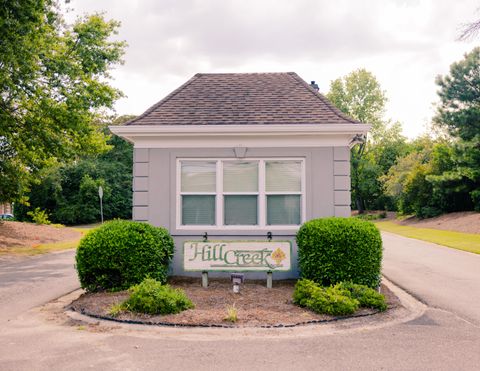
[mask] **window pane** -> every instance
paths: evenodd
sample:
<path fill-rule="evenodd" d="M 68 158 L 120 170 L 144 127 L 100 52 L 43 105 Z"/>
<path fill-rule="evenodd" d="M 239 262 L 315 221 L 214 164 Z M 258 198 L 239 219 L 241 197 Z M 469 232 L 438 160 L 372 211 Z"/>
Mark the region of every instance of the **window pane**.
<path fill-rule="evenodd" d="M 299 225 L 301 220 L 300 213 L 301 208 L 300 205 L 300 195 L 269 195 L 267 198 L 267 225 Z"/>
<path fill-rule="evenodd" d="M 301 192 L 301 161 L 266 161 L 266 192 Z"/>
<path fill-rule="evenodd" d="M 181 161 L 181 192 L 216 192 L 216 162 L 196 161 Z"/>
<path fill-rule="evenodd" d="M 223 162 L 224 180 L 224 192 L 258 192 L 258 162 Z"/>
<path fill-rule="evenodd" d="M 230 195 L 224 197 L 224 213 L 225 225 L 257 225 L 257 196 L 251 195 Z"/>
<path fill-rule="evenodd" d="M 182 198 L 182 225 L 215 225 L 215 196 L 211 195 L 183 195 Z"/>

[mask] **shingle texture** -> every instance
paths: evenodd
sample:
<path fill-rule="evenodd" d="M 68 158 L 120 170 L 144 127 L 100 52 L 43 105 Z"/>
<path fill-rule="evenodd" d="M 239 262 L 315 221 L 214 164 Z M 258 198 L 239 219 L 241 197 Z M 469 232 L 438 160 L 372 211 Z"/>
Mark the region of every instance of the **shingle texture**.
<path fill-rule="evenodd" d="M 130 121 L 125 125 L 197 125 L 288 124 L 349 124 L 358 122 L 344 115 L 294 72 L 287 73 L 246 73 L 198 74 L 149 109 L 145 113 Z"/>

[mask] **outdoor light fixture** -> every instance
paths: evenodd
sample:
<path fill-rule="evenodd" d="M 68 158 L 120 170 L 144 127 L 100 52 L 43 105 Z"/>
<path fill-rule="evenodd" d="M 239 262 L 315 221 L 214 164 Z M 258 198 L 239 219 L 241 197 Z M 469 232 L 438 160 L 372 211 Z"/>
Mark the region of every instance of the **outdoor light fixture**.
<path fill-rule="evenodd" d="M 233 284 L 233 292 L 235 293 L 239 293 L 240 291 L 240 283 L 241 285 L 244 281 L 244 274 L 240 273 L 232 273 L 231 276 L 231 281 Z"/>
<path fill-rule="evenodd" d="M 365 142 L 366 140 L 366 136 L 361 134 L 356 134 L 350 142 L 350 147 L 352 147 L 356 144 L 360 144 Z"/>

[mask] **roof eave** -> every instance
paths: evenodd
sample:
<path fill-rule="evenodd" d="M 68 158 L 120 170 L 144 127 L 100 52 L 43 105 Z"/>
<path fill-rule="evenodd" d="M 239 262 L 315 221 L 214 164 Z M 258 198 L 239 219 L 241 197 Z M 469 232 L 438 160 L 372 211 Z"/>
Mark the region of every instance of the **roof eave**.
<path fill-rule="evenodd" d="M 224 135 L 234 135 L 238 134 L 245 135 L 256 135 L 262 133 L 267 133 L 273 135 L 281 135 L 319 133 L 332 134 L 365 134 L 371 129 L 371 125 L 365 124 L 354 124 L 350 123 L 346 124 L 332 124 L 327 123 L 323 124 L 263 124 L 221 125 L 134 125 L 109 126 L 109 129 L 115 134 L 119 136 L 158 136 L 181 135 L 190 135 L 207 136 L 219 134 Z"/>
<path fill-rule="evenodd" d="M 136 148 L 214 148 L 242 146 L 247 147 L 301 147 L 350 146 L 354 138 L 365 135 L 372 126 L 364 124 L 332 124 L 312 125 L 299 124 L 257 125 L 191 125 L 145 126 L 113 126 L 109 127 L 113 133 L 133 143 Z"/>

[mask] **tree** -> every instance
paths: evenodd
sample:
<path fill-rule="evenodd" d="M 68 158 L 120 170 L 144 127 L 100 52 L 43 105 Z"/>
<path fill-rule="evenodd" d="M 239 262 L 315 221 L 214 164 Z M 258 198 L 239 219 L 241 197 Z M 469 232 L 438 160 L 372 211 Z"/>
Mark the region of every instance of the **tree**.
<path fill-rule="evenodd" d="M 464 25 L 460 34 L 457 40 L 464 41 L 468 40 L 477 36 L 480 30 L 480 20 L 476 20 L 478 21 L 471 22 Z"/>
<path fill-rule="evenodd" d="M 474 139 L 480 135 L 480 48 L 477 47 L 469 53 L 464 55 L 464 59 L 451 65 L 449 74 L 445 76 L 437 76 L 436 83 L 439 87 L 438 93 L 440 100 L 434 122 L 438 125 L 446 127 L 453 137 L 458 137 L 465 141 L 469 141 Z"/>
<path fill-rule="evenodd" d="M 383 116 L 387 99 L 384 92 L 381 88 L 379 83 L 373 74 L 364 69 L 358 69 L 343 77 L 335 80 L 331 82 L 330 90 L 327 94 L 327 98 L 339 109 L 347 115 L 363 123 L 373 125 L 370 134 L 374 141 L 382 131 L 383 127 Z"/>
<path fill-rule="evenodd" d="M 38 184 L 34 184 L 28 194 L 29 200 L 29 205 L 17 205 L 14 216 L 21 220 L 30 220 L 28 212 L 37 208 L 46 211 L 53 222 L 72 225 L 92 223 L 100 220 L 98 188 L 101 184 L 104 190 L 104 215 L 106 220 L 115 218 L 130 219 L 132 207 L 132 173 L 133 149 L 131 144 L 116 136 L 111 136 L 107 142 L 110 148 L 107 152 L 97 155 L 88 155 L 80 157 L 74 162 L 45 168 L 40 171 L 41 180 Z M 135 116 L 122 116 L 99 124 L 106 133 L 108 124 L 121 124 Z"/>
<path fill-rule="evenodd" d="M 411 152 L 397 160 L 382 179 L 387 194 L 394 198 L 399 211 L 404 214 L 413 214 L 421 218 L 431 217 L 446 212 L 468 210 L 472 208 L 472 204 L 468 195 L 468 183 L 461 181 L 455 176 L 449 176 L 457 169 L 456 150 L 451 141 L 439 140 L 424 137 L 418 139 L 411 144 Z"/>
<path fill-rule="evenodd" d="M 114 102 L 122 93 L 109 85 L 109 70 L 121 61 L 125 43 L 108 39 L 118 31 L 119 23 L 115 21 L 105 21 L 101 15 L 95 14 L 78 19 L 73 25 L 65 25 L 55 0 L 0 0 L 0 198 L 0 202 L 18 200 L 24 195 L 32 181 L 43 167 L 75 158 L 78 153 L 98 153 L 106 150 L 105 135 L 93 123 L 101 114 L 103 110 L 112 108 Z"/>
<path fill-rule="evenodd" d="M 437 77 L 436 82 L 440 89 L 438 93 L 440 100 L 434 122 L 437 126 L 446 128 L 453 139 L 454 150 L 452 156 L 456 163 L 455 167 L 446 171 L 431 180 L 442 183 L 445 187 L 449 186 L 458 193 L 464 208 L 474 207 L 476 210 L 480 210 L 480 48 L 477 47 L 465 55 L 463 60 L 452 64 L 448 75 Z M 470 206 L 465 201 L 462 193 L 470 196 Z"/>
<path fill-rule="evenodd" d="M 358 145 L 352 152 L 351 159 L 352 193 L 352 199 L 361 214 L 365 208 L 386 208 L 386 200 L 382 198 L 382 189 L 379 178 L 391 165 L 396 157 L 396 153 L 401 151 L 400 147 L 405 141 L 400 133 L 401 127 L 397 124 L 387 125 L 383 119 L 386 100 L 386 96 L 374 75 L 364 69 L 359 69 L 343 77 L 332 81 L 327 97 L 337 108 L 347 115 L 361 122 L 371 124 L 372 128 L 370 134 L 369 141 Z M 374 145 L 378 145 L 379 152 L 371 150 Z"/>

